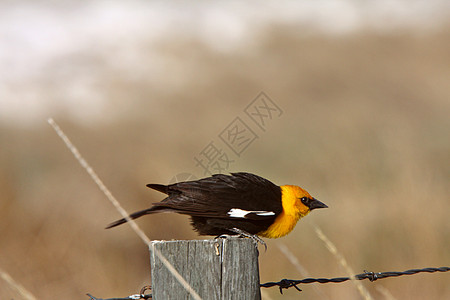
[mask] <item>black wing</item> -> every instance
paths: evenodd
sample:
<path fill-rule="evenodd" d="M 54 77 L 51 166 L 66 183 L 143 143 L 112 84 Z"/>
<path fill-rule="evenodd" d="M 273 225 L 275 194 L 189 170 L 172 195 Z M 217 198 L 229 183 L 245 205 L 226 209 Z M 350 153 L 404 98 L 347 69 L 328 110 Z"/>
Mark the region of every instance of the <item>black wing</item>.
<path fill-rule="evenodd" d="M 243 218 L 259 220 L 271 218 L 280 214 L 282 210 L 281 197 L 281 188 L 268 180 L 256 175 L 248 173 L 241 172 L 239 173 L 231 173 L 231 175 L 217 174 L 210 177 L 194 181 L 181 182 L 166 186 L 150 184 L 146 186 L 168 194 L 168 197 L 162 201 L 154 204 L 153 209 L 167 210 L 171 210 L 178 213 L 204 217 L 223 218 L 237 218 L 230 215 L 230 210 L 234 209 L 241 213 Z"/>

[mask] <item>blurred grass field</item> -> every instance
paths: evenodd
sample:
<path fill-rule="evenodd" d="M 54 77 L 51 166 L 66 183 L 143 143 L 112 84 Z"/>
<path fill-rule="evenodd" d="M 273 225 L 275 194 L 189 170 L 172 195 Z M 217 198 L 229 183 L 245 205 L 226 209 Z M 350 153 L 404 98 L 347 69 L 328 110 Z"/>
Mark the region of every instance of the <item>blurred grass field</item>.
<path fill-rule="evenodd" d="M 146 61 L 146 41 L 140 41 L 141 64 L 132 78 L 119 70 L 113 68 L 99 57 L 83 53 L 52 65 L 39 81 L 42 101 L 55 104 L 52 115 L 116 197 L 129 212 L 145 208 L 164 196 L 145 187 L 146 183 L 167 183 L 176 173 L 189 172 L 199 178 L 204 176 L 193 159 L 212 140 L 226 150 L 218 135 L 236 116 L 245 116 L 243 110 L 263 90 L 283 110 L 283 114 L 269 123 L 265 132 L 255 127 L 259 138 L 239 157 L 229 154 L 235 161 L 227 171 L 246 171 L 256 173 L 278 184 L 299 184 L 330 207 L 325 210 L 315 211 L 300 222 L 290 236 L 268 241 L 268 251 L 260 255 L 260 282 L 275 281 L 285 278 L 301 279 L 301 275 L 277 247 L 278 242 L 286 245 L 312 277 L 344 276 L 345 272 L 314 232 L 314 225 L 319 226 L 356 271 L 399 271 L 414 268 L 448 266 L 450 262 L 449 184 L 450 168 L 450 68 L 450 43 L 448 26 L 422 35 L 407 30 L 388 33 L 363 31 L 341 36 L 315 35 L 299 36 L 296 28 L 272 26 L 249 46 L 233 51 L 216 51 L 198 40 L 188 38 L 162 41 L 156 50 L 163 58 L 160 75 L 151 73 L 151 62 Z M 29 126 L 0 121 L 0 267 L 40 299 L 82 299 L 87 292 L 101 298 L 122 297 L 138 292 L 141 287 L 150 283 L 149 256 L 147 248 L 128 226 L 104 231 L 105 226 L 120 216 L 71 155 L 43 118 Z M 363 283 L 375 299 L 385 299 L 384 290 L 397 299 L 450 299 L 449 273 L 418 275 Z M 64 72 L 77 72 L 83 77 L 89 75 L 96 92 L 108 99 L 97 118 L 85 118 L 82 106 L 78 118 L 56 103 L 64 94 Z M 163 214 L 143 218 L 138 221 L 151 239 L 197 239 L 186 216 Z M 359 299 L 359 294 L 350 282 L 317 286 L 330 299 Z M 301 294 L 291 288 L 281 296 L 276 288 L 263 290 L 272 299 L 318 299 L 314 287 L 305 285 Z M 0 282 L 0 299 L 22 299 L 4 282 Z M 57 67 L 76 60 L 78 66 Z"/>

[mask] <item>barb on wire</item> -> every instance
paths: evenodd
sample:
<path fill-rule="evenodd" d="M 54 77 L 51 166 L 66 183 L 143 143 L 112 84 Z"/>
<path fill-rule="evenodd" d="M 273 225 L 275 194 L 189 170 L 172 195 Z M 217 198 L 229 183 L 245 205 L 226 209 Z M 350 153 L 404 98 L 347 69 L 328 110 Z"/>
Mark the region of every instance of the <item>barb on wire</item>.
<path fill-rule="evenodd" d="M 144 286 L 140 291 L 140 293 L 138 294 L 131 295 L 127 297 L 123 298 L 109 298 L 107 299 L 97 298 L 88 293 L 87 296 L 91 297 L 90 298 L 90 300 L 131 300 L 148 299 L 152 299 L 152 294 L 146 294 L 145 295 L 146 291 L 151 291 L 151 286 Z"/>
<path fill-rule="evenodd" d="M 261 287 L 270 288 L 268 287 L 278 286 L 281 294 L 283 289 L 287 289 L 293 287 L 299 291 L 302 291 L 297 285 L 301 284 L 316 283 L 314 282 L 323 283 L 339 283 L 347 281 L 353 278 L 348 277 L 337 277 L 335 278 L 308 278 L 301 280 L 296 280 L 284 279 L 278 282 L 268 282 L 260 285 Z M 372 282 L 376 280 L 391 277 L 396 277 L 406 275 L 411 275 L 424 272 L 430 273 L 439 272 L 446 272 L 450 271 L 450 267 L 442 267 L 438 268 L 432 268 L 414 269 L 408 270 L 401 272 L 381 272 L 377 273 L 365 271 L 361 274 L 355 275 L 354 278 L 356 280 L 361 280 L 368 279 Z"/>

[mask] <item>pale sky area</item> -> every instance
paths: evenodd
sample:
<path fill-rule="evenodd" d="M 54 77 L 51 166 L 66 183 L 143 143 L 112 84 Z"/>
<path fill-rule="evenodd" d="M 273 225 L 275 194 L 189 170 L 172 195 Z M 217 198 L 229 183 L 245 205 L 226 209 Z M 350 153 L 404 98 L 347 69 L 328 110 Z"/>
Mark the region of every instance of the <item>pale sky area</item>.
<path fill-rule="evenodd" d="M 76 57 L 88 53 L 101 58 L 124 76 L 137 76 L 135 72 L 157 82 L 164 79 L 164 53 L 157 49 L 160 42 L 176 40 L 178 36 L 198 39 L 215 51 L 225 52 L 254 47 L 270 25 L 293 26 L 299 28 L 299 35 L 313 35 L 317 34 L 336 35 L 349 34 L 366 29 L 383 32 L 409 30 L 420 34 L 437 29 L 449 20 L 449 2 L 444 0 L 432 1 L 359 1 L 331 0 L 305 1 L 273 1 L 262 4 L 258 1 L 241 2 L 235 1 L 181 2 L 149 1 L 62 1 L 6 1 L 0 2 L 0 121 L 30 124 L 44 120 L 55 111 L 63 110 L 87 118 L 98 115 L 109 101 L 96 90 L 94 70 L 90 72 L 83 71 L 66 74 L 51 74 L 55 68 L 63 70 L 67 63 L 77 64 Z M 49 81 L 57 81 L 62 88 L 56 91 L 49 91 L 46 85 Z M 145 53 L 147 66 L 140 64 Z M 52 97 L 47 97 L 47 93 L 52 93 Z M 55 92 L 59 100 L 55 102 Z"/>

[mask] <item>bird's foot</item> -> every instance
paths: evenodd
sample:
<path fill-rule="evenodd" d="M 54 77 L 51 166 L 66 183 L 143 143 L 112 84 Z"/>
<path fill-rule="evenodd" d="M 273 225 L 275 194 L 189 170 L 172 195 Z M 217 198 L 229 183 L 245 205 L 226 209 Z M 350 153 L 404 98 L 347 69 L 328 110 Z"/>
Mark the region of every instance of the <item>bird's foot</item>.
<path fill-rule="evenodd" d="M 231 237 L 235 235 L 222 234 L 217 236 L 213 239 L 218 239 L 222 238 L 226 239 Z"/>
<path fill-rule="evenodd" d="M 259 243 L 265 247 L 265 251 L 267 251 L 267 244 L 259 237 L 257 235 L 251 234 L 243 230 L 236 228 L 231 228 L 233 229 L 229 229 L 229 230 L 238 234 L 239 236 L 244 237 L 250 238 L 254 243 L 257 249 Z"/>

